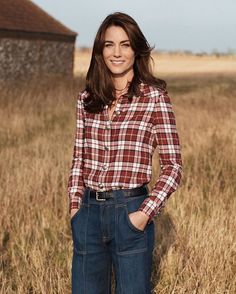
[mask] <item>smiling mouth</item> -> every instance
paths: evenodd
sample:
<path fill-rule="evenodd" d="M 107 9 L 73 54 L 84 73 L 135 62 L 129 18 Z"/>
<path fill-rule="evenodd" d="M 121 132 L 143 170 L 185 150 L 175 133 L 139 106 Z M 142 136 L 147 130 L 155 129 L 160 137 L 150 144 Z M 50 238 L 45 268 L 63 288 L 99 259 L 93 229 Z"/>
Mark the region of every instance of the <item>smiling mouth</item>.
<path fill-rule="evenodd" d="M 119 65 L 120 64 L 124 63 L 124 61 L 119 61 L 111 60 L 111 63 Z"/>

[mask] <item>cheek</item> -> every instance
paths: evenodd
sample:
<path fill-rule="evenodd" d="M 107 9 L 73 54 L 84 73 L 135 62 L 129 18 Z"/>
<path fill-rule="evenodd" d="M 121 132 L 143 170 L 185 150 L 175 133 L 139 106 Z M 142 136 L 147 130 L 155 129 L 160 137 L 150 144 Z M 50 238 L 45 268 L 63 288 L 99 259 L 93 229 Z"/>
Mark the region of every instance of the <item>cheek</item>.
<path fill-rule="evenodd" d="M 103 59 L 105 60 L 106 59 L 111 55 L 109 50 L 104 49 L 103 52 Z"/>
<path fill-rule="evenodd" d="M 107 65 L 107 64 L 108 60 L 107 62 L 108 56 L 106 52 L 103 52 L 103 59 L 106 65 Z"/>
<path fill-rule="evenodd" d="M 126 54 L 127 58 L 131 61 L 130 62 L 134 63 L 135 59 L 135 55 L 133 51 L 131 52 L 127 52 L 127 56 Z"/>
<path fill-rule="evenodd" d="M 135 60 L 135 57 L 132 53 L 129 57 L 130 63 L 134 64 Z"/>
<path fill-rule="evenodd" d="M 107 69 L 110 69 L 111 65 L 110 65 L 108 57 L 105 57 L 103 54 L 103 60 L 105 65 Z"/>

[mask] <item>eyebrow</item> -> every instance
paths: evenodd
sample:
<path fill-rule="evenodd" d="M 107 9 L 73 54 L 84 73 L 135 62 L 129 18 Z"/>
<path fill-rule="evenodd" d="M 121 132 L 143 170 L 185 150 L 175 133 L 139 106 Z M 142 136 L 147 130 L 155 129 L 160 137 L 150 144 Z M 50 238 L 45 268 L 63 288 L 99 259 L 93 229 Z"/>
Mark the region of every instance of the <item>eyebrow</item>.
<path fill-rule="evenodd" d="M 130 40 L 126 39 L 128 40 L 124 40 L 119 43 L 122 43 L 130 42 Z M 108 40 L 103 41 L 106 43 L 113 43 L 115 42 Z"/>

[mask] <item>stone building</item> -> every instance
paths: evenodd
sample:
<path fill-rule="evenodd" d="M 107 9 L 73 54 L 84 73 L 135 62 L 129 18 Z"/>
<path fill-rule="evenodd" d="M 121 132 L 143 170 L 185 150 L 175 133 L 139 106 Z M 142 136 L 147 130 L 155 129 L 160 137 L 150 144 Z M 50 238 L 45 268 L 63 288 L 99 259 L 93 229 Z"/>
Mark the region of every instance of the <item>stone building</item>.
<path fill-rule="evenodd" d="M 0 0 L 0 80 L 17 79 L 39 76 L 62 76 L 68 78 L 72 77 L 73 73 L 74 51 L 76 33 L 67 28 L 29 0 Z"/>

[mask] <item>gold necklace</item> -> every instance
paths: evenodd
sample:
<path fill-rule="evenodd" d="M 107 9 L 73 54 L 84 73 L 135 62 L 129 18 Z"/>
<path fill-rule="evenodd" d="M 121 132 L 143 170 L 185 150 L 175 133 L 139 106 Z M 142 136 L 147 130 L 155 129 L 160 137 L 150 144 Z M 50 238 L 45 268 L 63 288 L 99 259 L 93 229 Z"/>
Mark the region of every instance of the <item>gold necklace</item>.
<path fill-rule="evenodd" d="M 109 108 L 110 108 L 116 105 L 119 99 L 122 95 L 122 92 L 121 95 L 119 95 L 119 97 L 115 99 Z M 120 90 L 115 88 L 116 91 L 123 92 L 123 91 L 127 89 L 127 88 L 130 83 L 128 80 L 127 83 L 125 87 L 126 88 L 120 89 Z"/>

